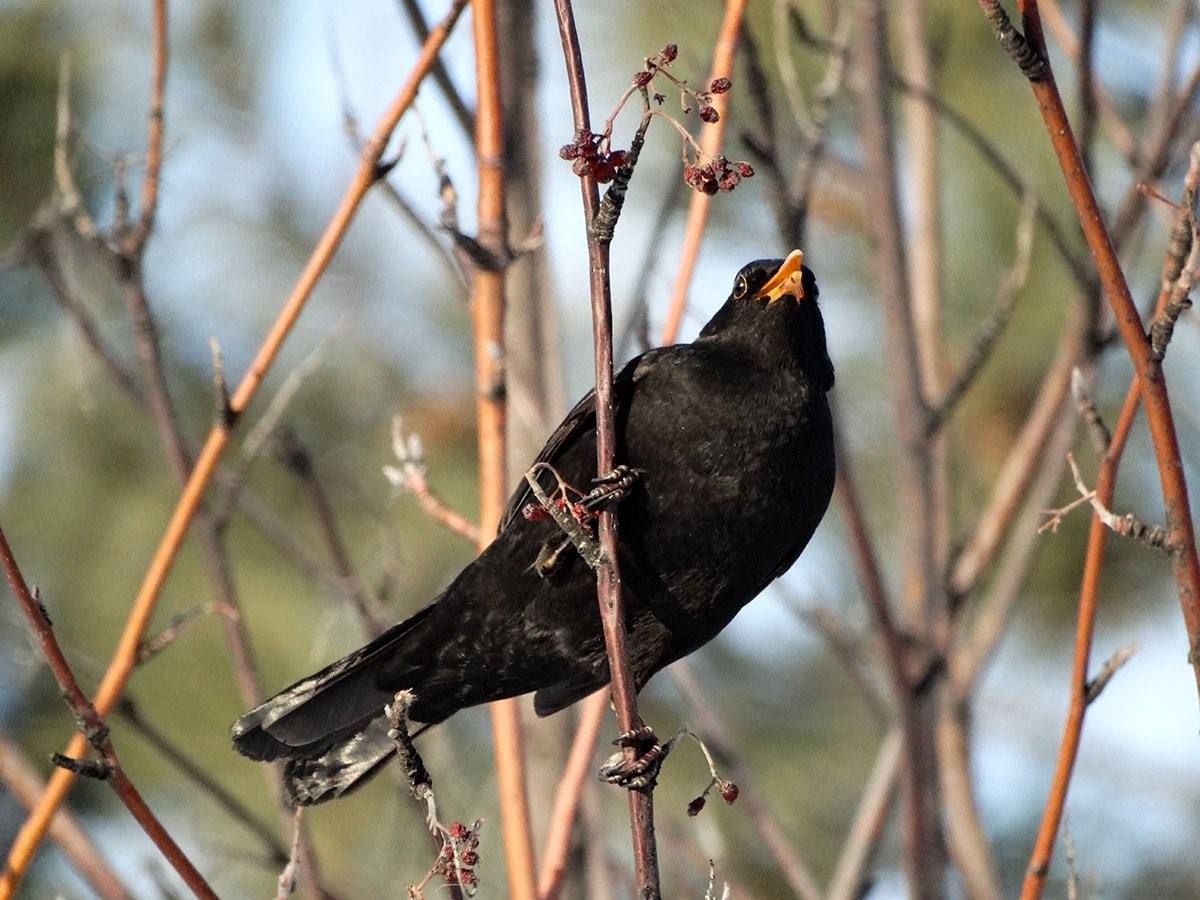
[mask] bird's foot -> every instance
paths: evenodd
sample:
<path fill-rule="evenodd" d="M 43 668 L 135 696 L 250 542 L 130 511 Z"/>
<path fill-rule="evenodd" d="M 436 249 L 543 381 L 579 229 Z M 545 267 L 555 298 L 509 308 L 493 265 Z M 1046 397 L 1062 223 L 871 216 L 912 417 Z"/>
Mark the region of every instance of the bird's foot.
<path fill-rule="evenodd" d="M 623 734 L 613 744 L 624 748 L 610 757 L 598 772 L 599 780 L 629 789 L 643 789 L 653 787 L 655 783 L 663 762 L 671 748 L 670 743 L 663 745 L 650 727 L 644 724 Z M 632 748 L 637 752 L 633 758 L 627 758 L 625 748 Z"/>
<path fill-rule="evenodd" d="M 596 487 L 583 497 L 581 503 L 589 511 L 618 503 L 626 498 L 641 476 L 642 471 L 625 465 L 618 465 L 611 471 L 592 480 Z"/>

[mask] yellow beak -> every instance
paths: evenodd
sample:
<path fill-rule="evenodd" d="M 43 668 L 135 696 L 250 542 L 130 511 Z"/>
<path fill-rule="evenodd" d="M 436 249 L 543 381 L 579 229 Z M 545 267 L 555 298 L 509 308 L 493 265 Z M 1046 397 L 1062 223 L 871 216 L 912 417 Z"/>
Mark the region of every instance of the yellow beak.
<path fill-rule="evenodd" d="M 802 283 L 802 268 L 804 257 L 802 250 L 796 249 L 789 254 L 780 267 L 755 295 L 753 299 L 766 299 L 771 302 L 789 294 L 793 296 L 798 300 L 805 298 Z"/>

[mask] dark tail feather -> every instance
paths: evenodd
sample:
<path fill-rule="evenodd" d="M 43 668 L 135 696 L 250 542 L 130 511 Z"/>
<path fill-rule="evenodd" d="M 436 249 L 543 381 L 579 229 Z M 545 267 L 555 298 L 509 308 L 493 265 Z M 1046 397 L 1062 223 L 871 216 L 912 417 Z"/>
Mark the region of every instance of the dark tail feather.
<path fill-rule="evenodd" d="M 387 735 L 389 724 L 385 718 L 376 718 L 348 739 L 335 744 L 321 755 L 313 758 L 290 759 L 285 766 L 284 786 L 288 802 L 293 806 L 312 805 L 345 795 L 369 778 L 389 760 L 395 752 L 395 744 Z"/>
<path fill-rule="evenodd" d="M 383 715 L 383 706 L 391 700 L 392 694 L 376 685 L 375 677 L 380 666 L 388 662 L 391 677 L 400 682 L 404 677 L 396 674 L 395 660 L 403 655 L 402 645 L 433 607 L 427 607 L 405 621 L 395 626 L 368 644 L 279 693 L 239 719 L 232 728 L 234 746 L 243 754 L 257 760 L 292 759 L 316 761 L 367 734 L 371 721 Z"/>

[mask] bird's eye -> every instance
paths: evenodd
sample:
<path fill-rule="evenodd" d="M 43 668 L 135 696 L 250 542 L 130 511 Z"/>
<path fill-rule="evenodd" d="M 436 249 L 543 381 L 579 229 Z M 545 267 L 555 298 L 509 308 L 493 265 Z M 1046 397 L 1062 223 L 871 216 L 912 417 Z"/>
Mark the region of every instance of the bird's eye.
<path fill-rule="evenodd" d="M 735 299 L 740 299 L 748 292 L 748 283 L 745 276 L 739 275 L 736 280 L 733 295 Z"/>

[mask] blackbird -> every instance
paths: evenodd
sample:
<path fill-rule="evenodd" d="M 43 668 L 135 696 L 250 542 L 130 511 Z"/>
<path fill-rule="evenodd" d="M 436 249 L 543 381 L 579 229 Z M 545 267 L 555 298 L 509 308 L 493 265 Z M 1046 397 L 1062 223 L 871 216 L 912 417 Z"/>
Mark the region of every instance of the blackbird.
<path fill-rule="evenodd" d="M 630 665 L 639 691 L 654 673 L 713 639 L 739 610 L 792 565 L 809 541 L 828 506 L 836 475 L 832 423 L 826 395 L 835 382 L 814 278 L 797 249 L 784 260 L 758 260 L 739 270 L 729 297 L 693 343 L 650 350 L 627 364 L 614 381 L 620 471 L 595 480 L 595 399 L 590 392 L 568 414 L 537 457 L 550 499 L 590 529 L 596 502 L 619 502 L 620 556 Z M 394 751 L 383 709 L 399 690 L 411 691 L 410 718 L 425 729 L 464 708 L 533 691 L 537 715 L 556 713 L 609 683 L 609 672 L 592 571 L 525 484 L 511 497 L 496 538 L 434 602 L 362 647 L 283 691 L 240 718 L 232 728 L 238 751 L 257 760 L 286 759 L 286 786 L 292 804 L 309 804 L 340 796 L 373 774 Z"/>

